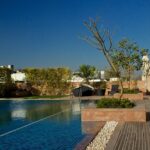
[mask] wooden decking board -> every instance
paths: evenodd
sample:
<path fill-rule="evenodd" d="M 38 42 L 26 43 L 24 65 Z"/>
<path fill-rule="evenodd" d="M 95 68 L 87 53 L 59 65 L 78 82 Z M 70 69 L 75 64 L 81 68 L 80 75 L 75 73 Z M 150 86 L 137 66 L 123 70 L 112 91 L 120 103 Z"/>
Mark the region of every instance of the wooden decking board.
<path fill-rule="evenodd" d="M 146 134 L 145 139 L 149 139 L 148 133 L 149 135 L 148 130 L 148 125 L 146 124 L 145 130 Z M 148 140 L 145 140 L 146 144 L 146 149 L 149 149 L 149 144 Z"/>
<path fill-rule="evenodd" d="M 120 143 L 119 144 L 118 150 L 119 149 L 126 147 L 126 150 L 127 150 L 127 144 L 129 137 L 131 128 L 130 130 L 130 125 L 129 127 L 126 123 L 124 126 L 125 126 L 124 131 L 122 133 L 124 134 L 121 135 L 122 137 L 122 142 Z M 124 136 L 122 136 L 122 135 L 123 135 Z"/>
<path fill-rule="evenodd" d="M 132 141 L 135 141 L 135 137 L 134 134 L 135 136 L 134 127 L 132 124 L 131 129 L 133 133 L 131 134 L 130 135 L 130 139 L 131 139 L 128 144 L 127 146 L 127 150 L 128 149 L 132 150 L 134 147 L 134 142 Z"/>
<path fill-rule="evenodd" d="M 146 128 L 147 126 L 146 130 L 147 136 L 146 138 L 149 139 L 145 141 L 147 141 L 147 146 L 149 150 L 150 148 L 150 123 L 149 121 L 146 125 L 147 125 Z"/>
<path fill-rule="evenodd" d="M 146 123 L 140 123 L 138 122 L 134 123 L 128 122 L 130 123 L 124 123 L 118 133 L 116 138 L 118 139 L 114 140 L 109 140 L 112 141 L 107 144 L 111 144 L 106 147 L 106 150 L 150 150 L 150 122 Z M 116 130 L 115 131 L 116 133 Z M 113 143 L 114 142 L 116 143 Z"/>

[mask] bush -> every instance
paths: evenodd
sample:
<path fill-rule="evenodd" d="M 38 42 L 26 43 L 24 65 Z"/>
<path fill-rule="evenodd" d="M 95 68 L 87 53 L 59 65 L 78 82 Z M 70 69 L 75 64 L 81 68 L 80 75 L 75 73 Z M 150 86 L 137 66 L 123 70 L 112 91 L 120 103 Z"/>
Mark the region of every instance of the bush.
<path fill-rule="evenodd" d="M 31 87 L 31 93 L 33 93 L 33 95 L 64 95 L 69 93 L 70 89 L 70 83 L 67 81 L 69 80 L 71 75 L 71 71 L 67 68 L 45 68 L 41 69 L 35 68 L 27 68 L 22 71 L 26 74 L 27 80 L 27 82 L 30 83 Z"/>
<path fill-rule="evenodd" d="M 123 89 L 123 93 L 126 94 L 135 94 L 139 93 L 139 90 L 137 89 Z"/>
<path fill-rule="evenodd" d="M 132 102 L 131 102 L 127 99 L 123 99 L 119 100 L 121 99 L 111 98 L 103 98 L 97 102 L 97 107 L 100 108 L 131 108 L 135 106 L 136 105 Z"/>

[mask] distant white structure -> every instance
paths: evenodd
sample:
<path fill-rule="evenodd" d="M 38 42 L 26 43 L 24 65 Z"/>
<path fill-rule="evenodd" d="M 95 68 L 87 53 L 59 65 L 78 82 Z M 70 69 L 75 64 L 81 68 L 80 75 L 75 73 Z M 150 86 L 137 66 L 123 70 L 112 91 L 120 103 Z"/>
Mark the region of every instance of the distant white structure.
<path fill-rule="evenodd" d="M 26 77 L 25 73 L 24 73 L 17 71 L 16 73 L 12 73 L 11 75 L 11 79 L 15 82 L 26 82 Z"/>
<path fill-rule="evenodd" d="M 111 78 L 110 77 L 110 82 L 117 81 L 119 81 L 119 78 L 115 77 Z"/>
<path fill-rule="evenodd" d="M 100 73 L 101 75 L 101 79 L 103 79 L 104 81 L 105 77 L 105 71 L 101 71 Z"/>
<path fill-rule="evenodd" d="M 142 80 L 145 81 L 145 85 L 146 91 L 150 92 L 150 63 L 148 55 L 144 55 L 142 59 L 143 62 L 142 67 Z"/>
<path fill-rule="evenodd" d="M 93 83 L 96 82 L 100 82 L 102 80 L 100 79 L 92 79 L 90 80 L 88 81 Z"/>
<path fill-rule="evenodd" d="M 149 55 L 144 55 L 142 59 L 143 62 L 142 67 L 142 80 L 145 81 L 150 74 L 150 62 L 148 56 Z"/>

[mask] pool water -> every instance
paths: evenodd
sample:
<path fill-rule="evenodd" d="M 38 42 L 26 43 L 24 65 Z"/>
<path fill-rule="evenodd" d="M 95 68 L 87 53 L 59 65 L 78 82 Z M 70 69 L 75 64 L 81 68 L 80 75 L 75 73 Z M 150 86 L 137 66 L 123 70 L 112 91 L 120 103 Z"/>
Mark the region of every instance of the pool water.
<path fill-rule="evenodd" d="M 14 100 L 6 100 L 4 101 L 0 101 L 0 150 L 71 150 L 75 148 L 75 146 L 87 135 L 83 131 L 82 127 L 80 109 L 81 105 L 79 101 L 60 101 L 36 100 L 38 101 L 32 100 L 20 100 L 22 101 Z"/>

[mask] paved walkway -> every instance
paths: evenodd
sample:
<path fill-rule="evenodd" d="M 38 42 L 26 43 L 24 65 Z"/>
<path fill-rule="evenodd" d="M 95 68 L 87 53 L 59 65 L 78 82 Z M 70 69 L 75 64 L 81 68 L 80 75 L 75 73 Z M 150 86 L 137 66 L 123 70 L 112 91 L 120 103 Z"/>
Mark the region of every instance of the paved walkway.
<path fill-rule="evenodd" d="M 148 112 L 148 122 L 144 123 L 136 122 L 133 123 L 133 122 L 120 123 L 118 127 L 116 129 L 113 135 L 106 148 L 106 150 L 150 150 L 150 114 L 150 95 L 148 98 L 147 96 L 143 102 L 145 103 L 147 114 Z"/>

